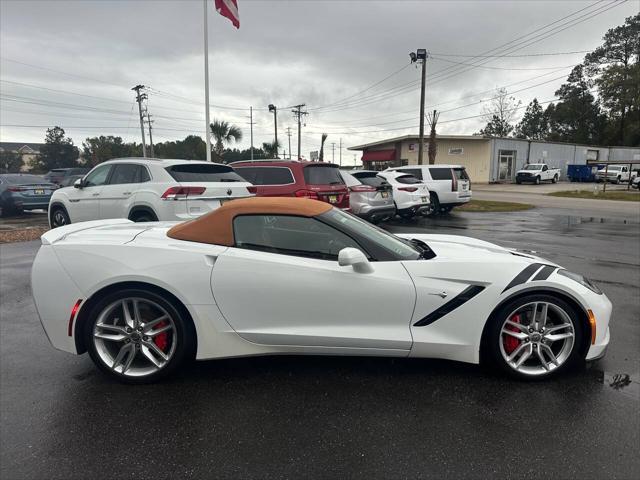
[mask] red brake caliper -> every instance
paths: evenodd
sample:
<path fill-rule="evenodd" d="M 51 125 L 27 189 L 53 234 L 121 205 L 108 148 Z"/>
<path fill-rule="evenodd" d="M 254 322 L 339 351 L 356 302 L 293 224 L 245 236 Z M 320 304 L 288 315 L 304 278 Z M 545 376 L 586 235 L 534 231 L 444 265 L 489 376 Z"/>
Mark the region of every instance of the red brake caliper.
<path fill-rule="evenodd" d="M 168 332 L 166 331 L 155 336 L 153 340 L 157 347 L 164 352 L 168 344 Z M 158 323 L 157 328 L 159 329 L 167 325 L 167 322 L 163 322 Z"/>
<path fill-rule="evenodd" d="M 520 344 L 520 340 L 510 335 L 505 335 L 504 338 L 503 343 L 506 354 L 511 354 Z M 510 319 L 511 322 L 520 324 L 520 318 L 519 314 L 514 314 Z M 515 332 L 519 332 L 518 328 L 510 325 L 506 325 L 504 329 Z"/>

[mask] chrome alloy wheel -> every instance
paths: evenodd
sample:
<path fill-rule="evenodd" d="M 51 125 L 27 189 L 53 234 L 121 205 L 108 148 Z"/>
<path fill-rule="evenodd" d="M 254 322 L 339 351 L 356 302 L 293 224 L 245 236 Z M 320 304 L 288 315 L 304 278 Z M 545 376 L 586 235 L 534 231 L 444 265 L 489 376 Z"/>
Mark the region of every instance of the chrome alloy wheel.
<path fill-rule="evenodd" d="M 553 303 L 541 301 L 524 304 L 507 316 L 501 327 L 500 334 L 500 350 L 503 358 L 510 367 L 521 374 L 533 376 L 546 374 L 558 368 L 567 361 L 571 354 L 575 341 L 575 330 L 571 318 L 564 309 Z"/>
<path fill-rule="evenodd" d="M 145 298 L 128 297 L 115 301 L 104 308 L 100 313 L 93 329 L 93 340 L 97 354 L 105 365 L 115 373 L 126 376 L 139 377 L 154 373 L 166 366 L 170 361 L 176 349 L 176 327 L 174 321 L 166 310 L 157 303 Z"/>

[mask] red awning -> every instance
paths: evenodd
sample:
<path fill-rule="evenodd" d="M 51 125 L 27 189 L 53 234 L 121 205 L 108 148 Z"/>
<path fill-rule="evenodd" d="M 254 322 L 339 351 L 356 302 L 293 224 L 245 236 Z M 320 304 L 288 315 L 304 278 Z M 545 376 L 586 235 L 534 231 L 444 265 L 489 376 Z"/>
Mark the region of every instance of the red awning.
<path fill-rule="evenodd" d="M 396 152 L 395 148 L 390 150 L 385 150 L 367 151 L 363 152 L 362 161 L 365 162 L 383 162 L 394 161 L 396 158 Z"/>

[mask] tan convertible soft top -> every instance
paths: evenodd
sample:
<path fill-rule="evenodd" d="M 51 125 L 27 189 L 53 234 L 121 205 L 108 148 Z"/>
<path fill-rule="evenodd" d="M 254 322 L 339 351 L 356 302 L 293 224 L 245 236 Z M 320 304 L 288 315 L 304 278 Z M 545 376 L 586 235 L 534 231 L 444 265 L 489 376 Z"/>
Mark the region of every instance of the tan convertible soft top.
<path fill-rule="evenodd" d="M 327 203 L 303 198 L 257 197 L 229 201 L 219 208 L 196 219 L 179 224 L 171 228 L 166 234 L 171 238 L 181 240 L 220 245 L 234 246 L 233 228 L 233 220 L 236 216 L 256 214 L 291 215 L 310 217 L 317 216 L 334 208 Z"/>

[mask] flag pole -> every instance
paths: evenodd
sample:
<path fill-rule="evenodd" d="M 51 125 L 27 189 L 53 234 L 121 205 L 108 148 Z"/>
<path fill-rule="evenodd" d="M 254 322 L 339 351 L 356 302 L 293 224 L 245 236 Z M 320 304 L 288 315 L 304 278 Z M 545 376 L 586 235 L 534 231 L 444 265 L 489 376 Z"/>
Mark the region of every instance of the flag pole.
<path fill-rule="evenodd" d="M 205 84 L 205 108 L 206 128 L 205 132 L 206 140 L 206 161 L 212 162 L 211 155 L 210 120 L 209 88 L 209 69 L 208 40 L 208 11 L 207 4 L 209 0 L 203 0 L 204 8 L 204 62 Z"/>

